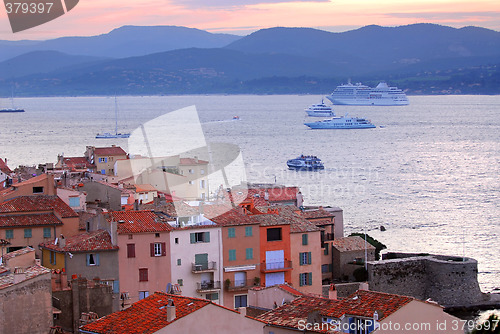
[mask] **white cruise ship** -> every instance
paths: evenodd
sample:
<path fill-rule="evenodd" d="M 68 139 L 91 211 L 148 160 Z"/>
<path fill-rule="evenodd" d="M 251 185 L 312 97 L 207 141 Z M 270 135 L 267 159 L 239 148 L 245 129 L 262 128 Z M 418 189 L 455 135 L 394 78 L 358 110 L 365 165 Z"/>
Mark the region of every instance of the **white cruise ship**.
<path fill-rule="evenodd" d="M 377 105 L 382 106 L 405 105 L 409 104 L 408 98 L 404 92 L 396 87 L 389 87 L 386 83 L 382 81 L 374 88 L 364 85 L 360 83 L 354 84 L 349 83 L 338 86 L 327 98 L 335 105 Z"/>

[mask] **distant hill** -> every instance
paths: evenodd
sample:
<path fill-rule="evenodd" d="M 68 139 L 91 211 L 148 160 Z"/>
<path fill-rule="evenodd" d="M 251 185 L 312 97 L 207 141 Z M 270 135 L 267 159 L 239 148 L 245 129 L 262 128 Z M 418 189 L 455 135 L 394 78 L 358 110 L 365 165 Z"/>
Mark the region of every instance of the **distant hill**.
<path fill-rule="evenodd" d="M 2 77 L 7 80 L 34 74 L 46 73 L 63 69 L 71 70 L 71 66 L 78 65 L 87 64 L 87 65 L 104 60 L 102 57 L 78 56 L 73 56 L 55 51 L 33 51 L 2 62 L 0 62 L 0 73 L 2 73 Z"/>
<path fill-rule="evenodd" d="M 64 38 L 45 42 L 43 46 L 82 52 L 100 51 L 101 56 L 107 54 L 117 58 L 106 59 L 71 56 L 59 53 L 31 53 L 0 63 L 0 95 L 8 96 L 15 81 L 17 95 L 159 94 L 209 93 L 312 93 L 325 94 L 349 78 L 372 85 L 383 79 L 405 90 L 410 94 L 440 94 L 444 93 L 465 94 L 500 94 L 500 32 L 474 27 L 458 29 L 431 24 L 417 24 L 392 28 L 369 26 L 342 33 L 332 33 L 310 28 L 274 28 L 260 30 L 245 37 L 212 34 L 194 29 L 178 27 L 123 27 L 104 35 L 87 38 Z M 171 47 L 176 49 L 142 55 L 152 50 Z M 31 42 L 24 42 L 23 47 L 35 47 Z M 202 47 L 179 47 L 198 43 Z M 23 62 L 36 64 L 23 68 Z M 134 52 L 141 54 L 136 56 L 123 56 Z M 145 32 L 152 34 L 142 39 Z M 208 47 L 219 42 L 218 47 Z"/>
<path fill-rule="evenodd" d="M 17 42 L 7 41 L 0 41 L 0 61 L 8 59 L 28 52 L 46 50 L 57 51 L 73 55 L 83 55 L 87 56 L 121 58 L 144 55 L 159 52 L 192 47 L 205 48 L 215 48 L 222 47 L 242 37 L 240 36 L 225 34 L 214 34 L 198 29 L 174 26 L 123 26 L 105 34 L 87 37 L 65 37 L 44 41 L 21 41 Z"/>

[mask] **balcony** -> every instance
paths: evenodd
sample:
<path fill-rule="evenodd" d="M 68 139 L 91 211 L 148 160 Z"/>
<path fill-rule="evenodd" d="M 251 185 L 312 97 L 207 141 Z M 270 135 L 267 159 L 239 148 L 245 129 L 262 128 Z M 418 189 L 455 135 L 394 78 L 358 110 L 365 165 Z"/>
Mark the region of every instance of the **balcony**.
<path fill-rule="evenodd" d="M 227 291 L 244 291 L 249 289 L 260 285 L 260 280 L 259 276 L 254 278 L 245 280 L 226 280 L 224 284 Z"/>
<path fill-rule="evenodd" d="M 209 281 L 205 282 L 198 282 L 196 291 L 201 293 L 201 292 L 205 293 L 206 292 L 214 292 L 218 290 L 220 290 L 221 286 L 220 281 Z"/>
<path fill-rule="evenodd" d="M 217 267 L 216 262 L 214 261 L 210 262 L 204 263 L 192 263 L 192 273 L 201 273 L 212 272 L 216 271 Z"/>
<path fill-rule="evenodd" d="M 284 261 L 273 262 L 269 262 L 263 261 L 261 264 L 261 272 L 264 273 L 279 272 L 292 270 L 292 261 L 288 260 L 284 260 Z"/>

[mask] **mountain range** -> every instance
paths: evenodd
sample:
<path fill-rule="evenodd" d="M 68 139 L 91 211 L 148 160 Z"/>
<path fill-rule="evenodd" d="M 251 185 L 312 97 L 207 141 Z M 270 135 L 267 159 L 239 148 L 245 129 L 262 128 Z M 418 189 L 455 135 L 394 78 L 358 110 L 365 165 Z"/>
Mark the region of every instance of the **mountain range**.
<path fill-rule="evenodd" d="M 373 25 L 341 33 L 335 33 L 309 28 L 278 28 L 262 29 L 244 37 L 226 34 L 214 34 L 197 29 L 169 26 L 140 27 L 124 26 L 103 35 L 87 37 L 67 37 L 44 41 L 0 41 L 0 94 L 9 97 L 13 89 L 18 96 L 70 95 L 224 93 L 256 93 L 263 94 L 286 93 L 328 93 L 336 86 L 350 78 L 369 84 L 375 84 L 381 79 L 405 89 L 409 94 L 500 94 L 500 32 L 476 27 L 454 28 L 431 24 L 415 24 L 401 27 L 382 27 Z"/>

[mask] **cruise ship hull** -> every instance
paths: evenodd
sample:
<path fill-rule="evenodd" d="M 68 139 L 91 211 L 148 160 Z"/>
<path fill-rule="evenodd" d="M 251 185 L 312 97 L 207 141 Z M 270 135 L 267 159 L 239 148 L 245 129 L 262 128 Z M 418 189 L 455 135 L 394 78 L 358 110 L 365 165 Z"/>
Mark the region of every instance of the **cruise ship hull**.
<path fill-rule="evenodd" d="M 366 105 L 381 106 L 390 106 L 407 105 L 409 104 L 408 100 L 404 101 L 385 99 L 354 99 L 350 100 L 342 99 L 338 99 L 331 96 L 326 97 L 335 105 L 351 105 L 362 106 Z"/>
<path fill-rule="evenodd" d="M 361 106 L 365 105 L 384 106 L 400 106 L 409 104 L 408 98 L 404 92 L 396 87 L 389 87 L 386 82 L 381 82 L 374 88 L 359 83 L 355 84 L 350 83 L 338 86 L 327 98 L 335 105 L 354 105 Z"/>

